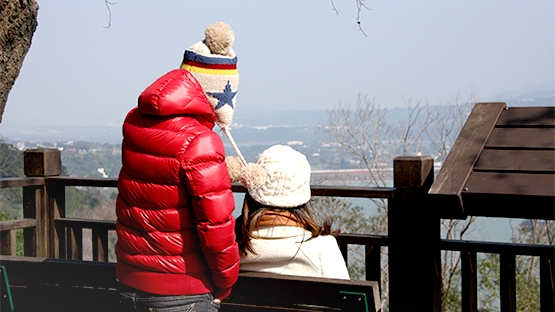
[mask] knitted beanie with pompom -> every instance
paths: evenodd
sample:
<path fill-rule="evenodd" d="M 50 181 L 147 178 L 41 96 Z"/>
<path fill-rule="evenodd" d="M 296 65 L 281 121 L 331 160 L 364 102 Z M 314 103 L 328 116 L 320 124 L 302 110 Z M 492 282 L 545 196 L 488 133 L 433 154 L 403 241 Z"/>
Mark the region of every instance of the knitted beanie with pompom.
<path fill-rule="evenodd" d="M 235 38 L 234 33 L 229 25 L 223 22 L 217 22 L 208 26 L 205 31 L 205 38 L 197 42 L 185 50 L 183 60 L 180 68 L 190 71 L 202 86 L 215 113 L 218 125 L 223 129 L 229 128 L 232 122 L 236 101 L 236 95 L 238 88 L 239 80 L 239 76 L 237 68 L 237 56 L 232 48 Z"/>
<path fill-rule="evenodd" d="M 243 166 L 245 166 L 246 162 L 233 138 L 231 134 L 231 128 L 236 102 L 236 97 L 239 81 L 239 76 L 237 68 L 237 57 L 232 47 L 235 39 L 235 35 L 230 26 L 223 22 L 217 22 L 208 26 L 205 31 L 205 38 L 197 42 L 185 50 L 183 60 L 180 68 L 189 71 L 195 77 L 202 87 L 216 116 L 216 122 L 229 139 Z"/>

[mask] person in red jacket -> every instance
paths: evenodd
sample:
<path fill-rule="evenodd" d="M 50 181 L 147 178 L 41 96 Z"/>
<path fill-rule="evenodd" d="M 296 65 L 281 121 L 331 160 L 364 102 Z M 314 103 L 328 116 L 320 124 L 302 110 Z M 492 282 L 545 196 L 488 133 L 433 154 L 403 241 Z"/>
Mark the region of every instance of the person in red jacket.
<path fill-rule="evenodd" d="M 118 182 L 118 196 L 116 205 L 117 219 L 116 227 L 118 238 L 115 250 L 117 256 L 116 277 L 120 284 L 120 304 L 123 311 L 217 311 L 221 300 L 228 296 L 238 276 L 240 259 L 234 231 L 235 223 L 232 213 L 235 207 L 231 184 L 225 161 L 225 151 L 221 138 L 212 130 L 216 122 L 229 115 L 218 115 L 222 106 L 233 106 L 238 82 L 235 53 L 230 48 L 225 55 L 212 56 L 203 51 L 193 50 L 198 56 L 194 64 L 198 68 L 205 67 L 202 73 L 209 73 L 213 64 L 217 67 L 210 82 L 213 90 L 208 93 L 194 75 L 193 70 L 175 69 L 160 77 L 144 90 L 138 99 L 138 105 L 128 113 L 123 124 L 122 165 Z M 227 30 L 227 40 L 233 34 L 226 23 L 216 23 L 208 27 L 206 32 Z M 185 60 L 192 55 L 186 51 Z M 219 99 L 211 104 L 210 98 Z M 220 82 L 221 92 L 216 91 Z M 227 95 L 223 100 L 219 93 Z"/>

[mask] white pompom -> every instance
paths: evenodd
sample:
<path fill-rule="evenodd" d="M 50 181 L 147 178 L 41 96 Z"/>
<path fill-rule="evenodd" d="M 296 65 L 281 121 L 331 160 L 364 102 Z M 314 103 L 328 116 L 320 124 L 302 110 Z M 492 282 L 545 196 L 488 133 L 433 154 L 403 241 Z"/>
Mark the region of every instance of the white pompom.
<path fill-rule="evenodd" d="M 257 164 L 252 163 L 248 163 L 243 169 L 241 177 L 241 182 L 245 187 L 249 188 L 257 188 L 263 185 L 266 181 L 266 170 L 261 166 Z"/>
<path fill-rule="evenodd" d="M 243 167 L 240 159 L 236 156 L 229 156 L 225 159 L 227 167 L 229 176 L 232 183 L 235 182 L 239 182 L 241 179 L 242 167 Z"/>

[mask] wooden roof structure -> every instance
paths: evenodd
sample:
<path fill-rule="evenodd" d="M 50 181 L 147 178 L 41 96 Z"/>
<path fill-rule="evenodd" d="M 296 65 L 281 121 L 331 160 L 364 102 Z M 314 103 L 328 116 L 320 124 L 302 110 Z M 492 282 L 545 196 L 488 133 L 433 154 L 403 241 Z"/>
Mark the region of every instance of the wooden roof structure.
<path fill-rule="evenodd" d="M 555 107 L 509 107 L 504 103 L 477 103 L 474 107 L 428 193 L 430 197 L 432 205 L 441 218 L 456 218 L 463 219 L 469 216 L 499 217 L 554 220 L 555 216 Z"/>

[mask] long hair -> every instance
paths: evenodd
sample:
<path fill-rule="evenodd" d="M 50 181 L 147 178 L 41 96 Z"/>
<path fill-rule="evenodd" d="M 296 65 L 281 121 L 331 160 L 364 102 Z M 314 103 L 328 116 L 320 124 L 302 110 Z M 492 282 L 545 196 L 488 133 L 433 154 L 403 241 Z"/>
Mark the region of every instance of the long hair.
<path fill-rule="evenodd" d="M 331 223 L 327 220 L 320 226 L 313 216 L 311 204 L 307 203 L 293 208 L 283 208 L 264 205 L 256 201 L 246 192 L 242 209 L 242 213 L 237 220 L 235 231 L 238 244 L 241 254 L 245 255 L 249 252 L 256 255 L 251 243 L 251 239 L 255 238 L 251 233 L 259 228 L 262 217 L 269 213 L 291 213 L 290 219 L 294 221 L 298 225 L 311 233 L 309 240 L 320 235 L 332 235 L 336 236 L 339 232 L 338 230 L 334 231 L 331 230 Z"/>

